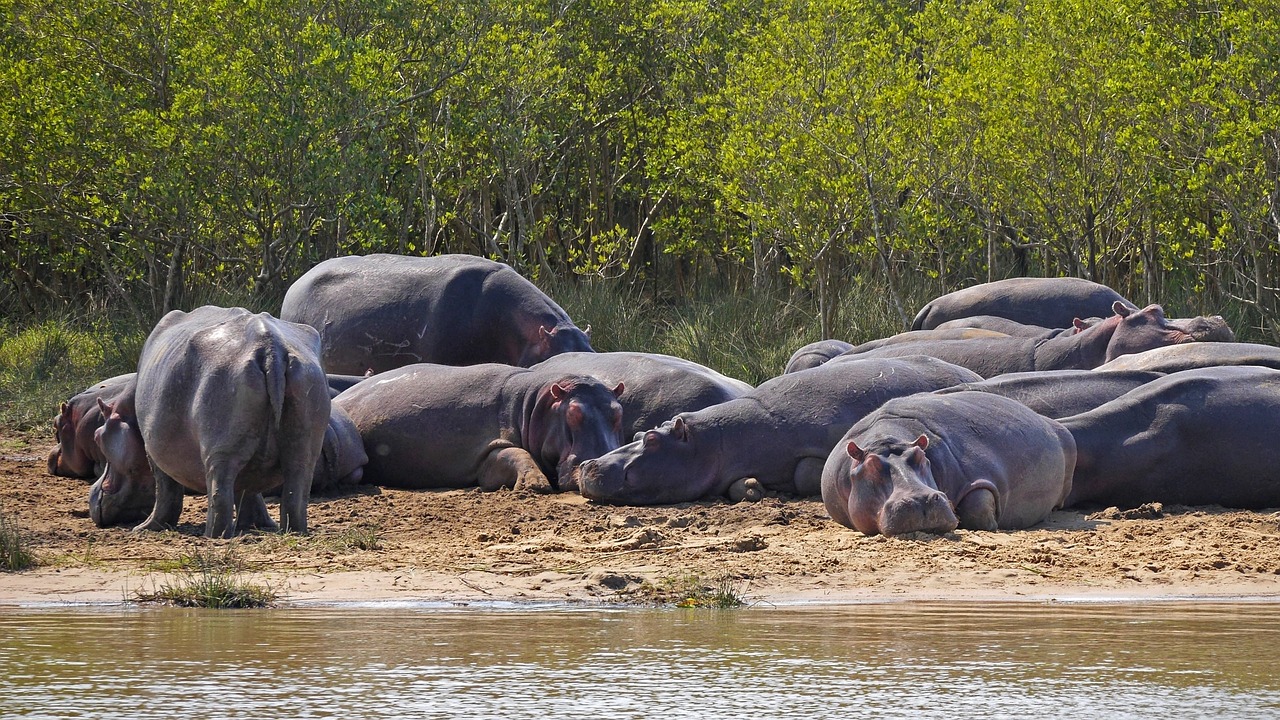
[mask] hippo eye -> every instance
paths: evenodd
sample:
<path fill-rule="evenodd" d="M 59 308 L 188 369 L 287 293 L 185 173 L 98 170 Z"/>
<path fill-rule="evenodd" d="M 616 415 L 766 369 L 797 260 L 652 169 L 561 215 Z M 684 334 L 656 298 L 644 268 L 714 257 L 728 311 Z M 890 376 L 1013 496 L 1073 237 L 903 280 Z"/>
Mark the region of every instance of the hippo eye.
<path fill-rule="evenodd" d="M 653 431 L 649 431 L 645 433 L 643 440 L 643 445 L 645 450 L 655 449 L 659 446 L 660 440 L 659 434 Z"/>

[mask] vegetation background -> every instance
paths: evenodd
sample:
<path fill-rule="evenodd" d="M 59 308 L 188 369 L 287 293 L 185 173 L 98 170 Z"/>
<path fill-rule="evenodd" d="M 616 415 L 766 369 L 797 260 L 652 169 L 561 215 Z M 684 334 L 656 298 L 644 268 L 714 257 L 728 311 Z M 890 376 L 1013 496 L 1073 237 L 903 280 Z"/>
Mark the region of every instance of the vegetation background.
<path fill-rule="evenodd" d="M 351 253 L 473 253 L 505 261 L 542 286 L 592 332 L 598 349 L 641 349 L 682 355 L 753 383 L 778 373 L 792 349 L 823 336 L 856 341 L 899 331 L 924 301 L 944 290 L 1014 275 L 1075 275 L 1107 283 L 1136 302 L 1162 301 L 1171 314 L 1223 313 L 1243 340 L 1280 339 L 1275 273 L 1280 262 L 1280 3 L 1269 0 L 313 0 L 0 0 L 0 404 L 8 427 L 42 426 L 63 398 L 97 379 L 131 369 L 146 332 L 166 310 L 214 302 L 276 312 L 287 284 L 321 259 Z"/>

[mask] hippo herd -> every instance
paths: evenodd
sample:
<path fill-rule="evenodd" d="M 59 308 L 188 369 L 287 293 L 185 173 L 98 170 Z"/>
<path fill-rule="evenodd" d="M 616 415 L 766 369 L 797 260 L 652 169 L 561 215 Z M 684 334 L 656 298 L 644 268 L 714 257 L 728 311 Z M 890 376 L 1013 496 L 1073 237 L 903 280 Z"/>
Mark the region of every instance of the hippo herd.
<path fill-rule="evenodd" d="M 136 372 L 104 380 L 64 401 L 57 417 L 49 473 L 92 480 L 89 517 L 100 526 L 128 524 L 139 530 L 172 528 L 188 491 L 209 496 L 205 535 L 223 538 L 254 529 L 306 532 L 310 493 L 357 482 L 413 489 L 469 487 L 579 493 L 596 503 L 669 504 L 708 498 L 757 499 L 766 493 L 820 497 L 833 521 L 866 534 L 945 533 L 955 529 L 1010 530 L 1036 525 L 1054 509 L 1149 503 L 1214 504 L 1257 510 L 1280 504 L 1280 347 L 1238 342 L 1222 317 L 1166 318 L 1159 305 L 1139 308 L 1108 287 L 1076 278 L 1022 278 L 982 284 L 937 298 L 920 310 L 910 331 L 859 346 L 831 339 L 797 349 L 781 375 L 754 387 L 682 358 L 644 352 L 597 352 L 561 307 L 507 265 L 476 257 L 371 255 L 336 258 L 320 263 L 289 287 L 279 316 L 211 306 L 166 314 L 145 340 Z M 279 523 L 270 517 L 264 495 L 279 494 Z"/>

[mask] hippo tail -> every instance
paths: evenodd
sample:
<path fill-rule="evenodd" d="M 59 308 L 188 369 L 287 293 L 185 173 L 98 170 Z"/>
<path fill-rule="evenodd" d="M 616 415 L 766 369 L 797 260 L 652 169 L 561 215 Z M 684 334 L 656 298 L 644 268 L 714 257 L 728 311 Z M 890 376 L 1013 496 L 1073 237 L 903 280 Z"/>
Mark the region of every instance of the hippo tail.
<path fill-rule="evenodd" d="M 260 350 L 259 363 L 264 376 L 266 393 L 270 410 L 271 426 L 274 430 L 280 427 L 284 407 L 289 358 L 289 354 L 276 335 L 265 326 L 261 328 L 262 336 L 265 340 Z"/>

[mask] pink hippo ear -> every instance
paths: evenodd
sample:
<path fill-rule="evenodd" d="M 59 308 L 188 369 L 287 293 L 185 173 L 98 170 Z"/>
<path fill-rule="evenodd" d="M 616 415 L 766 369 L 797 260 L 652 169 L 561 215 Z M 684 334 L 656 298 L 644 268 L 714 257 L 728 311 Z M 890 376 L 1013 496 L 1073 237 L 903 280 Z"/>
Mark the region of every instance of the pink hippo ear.
<path fill-rule="evenodd" d="M 651 430 L 644 433 L 643 444 L 645 448 L 656 448 L 660 441 L 660 438 L 657 432 Z"/>
<path fill-rule="evenodd" d="M 114 411 L 112 407 L 105 403 L 100 397 L 95 399 L 98 406 L 105 419 L 106 418 L 110 418 Z"/>
<path fill-rule="evenodd" d="M 921 450 L 927 450 L 929 443 L 928 436 L 921 434 L 912 444 L 917 447 Z"/>
<path fill-rule="evenodd" d="M 1121 317 L 1127 317 L 1134 311 L 1127 305 L 1120 301 L 1115 301 L 1112 306 L 1113 312 Z"/>
<path fill-rule="evenodd" d="M 563 399 L 567 394 L 567 390 L 565 386 L 560 383 L 553 383 L 550 387 L 549 392 L 554 400 L 559 401 Z"/>
<path fill-rule="evenodd" d="M 612 391 L 615 397 L 620 397 L 625 390 L 625 386 L 623 382 L 619 382 L 613 389 Z"/>
<path fill-rule="evenodd" d="M 866 456 L 864 450 L 857 445 L 855 441 L 849 441 L 846 447 L 847 454 L 854 460 L 859 463 L 863 462 Z"/>
<path fill-rule="evenodd" d="M 672 431 L 672 435 L 683 442 L 687 442 L 689 439 L 689 429 L 682 417 L 678 416 L 673 420 Z"/>
<path fill-rule="evenodd" d="M 1075 333 L 1078 333 L 1088 329 L 1089 325 L 1082 319 L 1077 317 L 1073 319 L 1072 323 Z"/>

